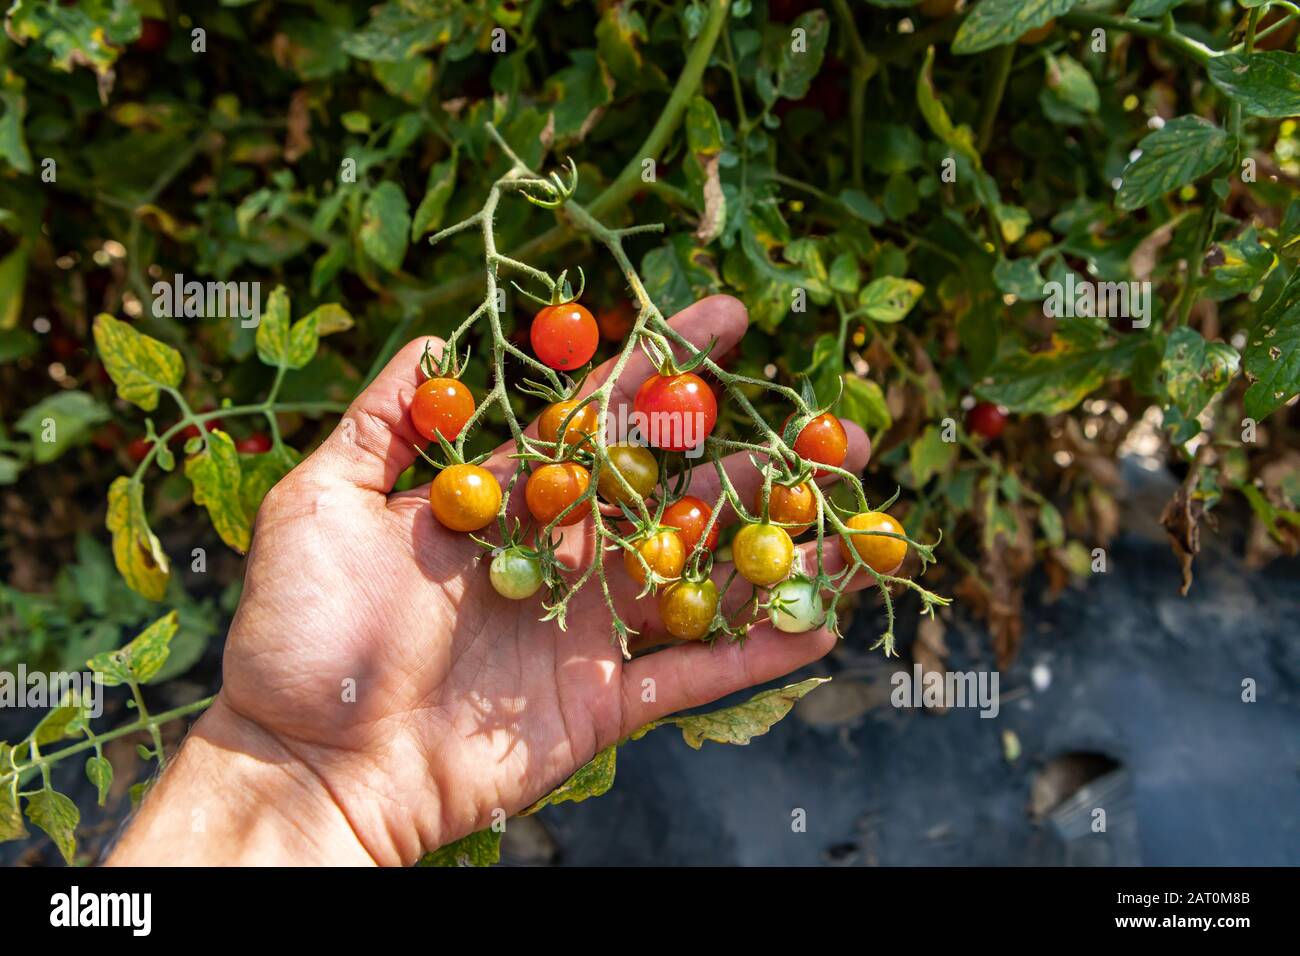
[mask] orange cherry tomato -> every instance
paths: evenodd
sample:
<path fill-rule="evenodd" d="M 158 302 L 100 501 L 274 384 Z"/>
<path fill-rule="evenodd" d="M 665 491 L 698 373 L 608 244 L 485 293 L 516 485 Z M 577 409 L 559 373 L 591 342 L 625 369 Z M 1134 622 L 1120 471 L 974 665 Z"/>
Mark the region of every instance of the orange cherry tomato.
<path fill-rule="evenodd" d="M 596 319 L 601 336 L 609 341 L 621 341 L 628 336 L 635 324 L 636 314 L 631 305 L 624 300 L 611 307 L 597 312 Z"/>
<path fill-rule="evenodd" d="M 793 487 L 788 487 L 778 484 L 772 484 L 769 499 L 769 518 L 773 523 L 795 525 L 785 529 L 792 538 L 800 535 L 816 522 L 817 514 L 817 500 L 810 482 L 805 482 Z M 756 513 L 759 509 L 761 497 L 761 488 L 756 497 L 754 508 Z"/>
<path fill-rule="evenodd" d="M 664 579 L 674 579 L 681 575 L 687 555 L 686 547 L 680 535 L 675 530 L 664 530 L 634 542 L 634 547 L 654 573 Z M 634 551 L 628 550 L 624 552 L 624 564 L 628 573 L 639 585 L 644 586 L 646 582 L 645 572 Z"/>
<path fill-rule="evenodd" d="M 840 553 L 846 563 L 851 563 L 853 559 L 851 548 L 857 551 L 865 564 L 880 574 L 893 575 L 901 565 L 907 550 L 907 543 L 903 540 L 877 535 L 841 535 Z M 882 512 L 865 512 L 853 516 L 845 523 L 847 527 L 856 530 L 891 532 L 902 535 L 905 529 L 891 516 Z"/>
<path fill-rule="evenodd" d="M 559 441 L 560 426 L 579 404 L 579 400 L 572 399 L 551 404 L 538 419 L 538 428 L 539 436 L 543 441 L 554 442 Z M 599 409 L 596 402 L 587 404 L 571 418 L 564 432 L 566 444 L 577 444 L 586 436 L 590 436 L 596 434 Z"/>
<path fill-rule="evenodd" d="M 481 530 L 496 518 L 502 499 L 501 487 L 493 474 L 480 466 L 468 464 L 455 464 L 444 468 L 430 485 L 430 501 L 434 515 L 442 525 L 453 531 L 466 532 Z"/>
<path fill-rule="evenodd" d="M 590 483 L 590 472 L 583 466 L 573 462 L 545 464 L 529 476 L 525 486 L 525 499 L 529 512 L 540 525 L 548 525 L 567 508 L 585 493 Z M 559 524 L 564 527 L 577 523 L 585 516 L 586 509 L 580 507 L 572 510 Z"/>
<path fill-rule="evenodd" d="M 810 421 L 800 432 L 796 438 L 793 449 L 800 457 L 807 461 L 839 467 L 843 465 L 847 455 L 847 436 L 842 424 L 837 417 L 829 413 L 823 413 Z M 793 415 L 787 417 L 782 427 L 782 433 L 793 417 Z M 825 469 L 817 469 L 815 473 L 818 477 L 827 473 Z"/>
<path fill-rule="evenodd" d="M 475 411 L 476 403 L 469 389 L 462 382 L 451 378 L 437 377 L 425 381 L 417 389 L 411 404 L 410 413 L 413 427 L 426 440 L 435 441 L 438 432 L 449 442 L 455 440 Z"/>
<path fill-rule="evenodd" d="M 697 497 L 687 495 L 665 508 L 661 521 L 664 526 L 676 528 L 681 536 L 688 554 L 694 551 L 710 519 L 712 512 L 708 505 Z M 717 547 L 719 534 L 719 524 L 715 522 L 703 547 L 711 552 Z"/>
<path fill-rule="evenodd" d="M 537 358 L 550 368 L 567 371 L 579 368 L 591 360 L 599 343 L 599 331 L 596 321 L 587 309 L 575 302 L 545 306 L 536 314 L 530 328 L 530 341 Z"/>
<path fill-rule="evenodd" d="M 676 375 L 653 374 L 641 384 L 634 399 L 634 411 L 646 419 L 643 429 L 648 432 L 647 437 L 655 447 L 675 452 L 698 448 L 711 432 L 717 420 L 718 410 L 717 400 L 707 384 L 696 374 L 688 372 Z"/>

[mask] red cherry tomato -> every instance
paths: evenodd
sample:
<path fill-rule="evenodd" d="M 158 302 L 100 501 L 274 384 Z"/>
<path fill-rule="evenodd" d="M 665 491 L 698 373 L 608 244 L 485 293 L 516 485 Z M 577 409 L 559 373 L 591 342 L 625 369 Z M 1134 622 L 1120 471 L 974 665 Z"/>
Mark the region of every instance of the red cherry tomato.
<path fill-rule="evenodd" d="M 839 467 L 843 465 L 847 454 L 847 436 L 842 424 L 837 417 L 829 413 L 823 413 L 810 421 L 800 432 L 795 441 L 793 449 L 799 456 L 807 461 Z M 782 427 L 783 432 L 793 416 L 788 416 Z M 819 476 L 827 473 L 825 469 L 817 469 L 815 474 Z"/>
<path fill-rule="evenodd" d="M 693 372 L 669 376 L 654 374 L 641 385 L 634 399 L 634 411 L 645 416 L 645 421 L 640 423 L 652 445 L 669 451 L 680 452 L 699 447 L 711 432 L 716 422 L 718 411 L 717 401 L 706 383 Z"/>
<path fill-rule="evenodd" d="M 186 425 L 179 434 L 179 440 L 183 442 L 200 436 L 200 428 L 194 424 Z M 210 432 L 215 429 L 224 430 L 224 424 L 220 418 L 212 418 L 204 422 L 205 429 Z M 216 410 L 215 404 L 207 403 L 200 410 L 201 415 Z"/>
<path fill-rule="evenodd" d="M 634 325 L 636 317 L 635 312 L 629 303 L 623 301 L 610 308 L 600 311 L 596 317 L 597 322 L 601 336 L 609 341 L 621 341 L 627 337 Z"/>
<path fill-rule="evenodd" d="M 265 433 L 259 431 L 236 441 L 235 445 L 238 452 L 246 454 L 261 454 L 269 451 L 272 447 L 272 439 Z"/>
<path fill-rule="evenodd" d="M 987 440 L 994 440 L 1001 435 L 1005 427 L 1007 417 L 1005 412 L 995 404 L 987 402 L 979 402 L 968 411 L 966 418 L 967 430 Z"/>
<path fill-rule="evenodd" d="M 166 21 L 155 18 L 143 18 L 141 22 L 141 33 L 138 39 L 131 44 L 131 50 L 146 53 L 155 53 L 163 49 L 169 39 L 170 28 Z"/>
<path fill-rule="evenodd" d="M 413 428 L 426 440 L 435 441 L 438 432 L 448 441 L 454 441 L 475 411 L 475 400 L 467 387 L 457 379 L 438 377 L 427 380 L 418 387 L 412 401 L 410 411 Z"/>
<path fill-rule="evenodd" d="M 537 313 L 530 328 L 530 341 L 535 354 L 547 367 L 566 371 L 576 369 L 588 363 L 596 352 L 600 333 L 596 321 L 588 310 L 574 301 L 566 304 L 546 306 Z"/>
<path fill-rule="evenodd" d="M 137 464 L 143 461 L 150 451 L 152 447 L 152 442 L 142 436 L 138 436 L 129 442 L 126 448 L 127 454 L 130 459 Z"/>
<path fill-rule="evenodd" d="M 661 519 L 661 524 L 668 527 L 676 528 L 684 542 L 688 555 L 693 552 L 712 514 L 711 510 L 705 502 L 693 496 L 687 495 L 667 507 Z M 719 534 L 719 525 L 716 521 L 704 545 L 707 550 L 712 551 L 716 548 Z"/>

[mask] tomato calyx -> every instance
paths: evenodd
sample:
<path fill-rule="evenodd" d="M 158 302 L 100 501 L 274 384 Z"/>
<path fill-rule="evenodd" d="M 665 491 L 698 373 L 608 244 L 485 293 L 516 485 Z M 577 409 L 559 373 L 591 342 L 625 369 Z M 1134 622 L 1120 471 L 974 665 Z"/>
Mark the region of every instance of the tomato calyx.
<path fill-rule="evenodd" d="M 466 346 L 463 359 L 459 355 L 456 341 L 454 337 L 445 344 L 440 357 L 434 358 L 428 341 L 426 340 L 419 364 L 426 379 L 444 378 L 458 379 L 468 364 L 471 351 L 470 345 Z"/>
<path fill-rule="evenodd" d="M 508 522 L 501 522 L 504 530 L 501 544 L 495 544 L 473 533 L 467 535 L 485 551 L 475 557 L 476 563 L 486 558 L 491 562 L 504 555 L 521 557 L 536 562 L 539 568 L 542 584 L 553 599 L 562 595 L 565 588 L 562 572 L 571 572 L 577 569 L 568 566 L 558 556 L 557 547 L 560 542 L 553 537 L 544 539 L 535 531 L 531 545 L 525 543 L 522 520 L 515 517 L 512 528 Z"/>
<path fill-rule="evenodd" d="M 552 209 L 561 206 L 574 195 L 578 182 L 578 170 L 572 157 L 566 157 L 568 181 L 563 178 L 558 171 L 552 171 L 547 178 L 538 178 L 521 179 L 513 181 L 517 191 L 529 202 L 540 207 Z"/>
<path fill-rule="evenodd" d="M 576 293 L 567 278 L 568 270 L 562 270 L 555 280 L 546 277 L 549 288 L 548 298 L 542 298 L 533 294 L 511 279 L 511 283 L 517 291 L 529 299 L 543 306 L 559 306 L 577 302 L 582 296 L 585 289 L 585 275 L 580 265 L 576 267 L 579 277 L 579 285 Z"/>
<path fill-rule="evenodd" d="M 693 372 L 701 367 L 719 340 L 716 336 L 711 337 L 708 343 L 684 361 L 677 361 L 671 351 L 664 347 L 667 343 L 661 336 L 642 334 L 638 343 L 660 376 L 666 379 Z"/>

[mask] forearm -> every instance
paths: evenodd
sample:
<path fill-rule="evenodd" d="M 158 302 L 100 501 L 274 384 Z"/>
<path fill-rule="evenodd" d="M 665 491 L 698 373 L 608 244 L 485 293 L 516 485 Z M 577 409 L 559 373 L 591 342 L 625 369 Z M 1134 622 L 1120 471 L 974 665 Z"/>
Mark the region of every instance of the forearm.
<path fill-rule="evenodd" d="M 361 845 L 344 814 L 315 773 L 260 728 L 229 710 L 220 697 L 197 723 L 107 860 L 108 865 L 372 865 L 374 861 Z"/>

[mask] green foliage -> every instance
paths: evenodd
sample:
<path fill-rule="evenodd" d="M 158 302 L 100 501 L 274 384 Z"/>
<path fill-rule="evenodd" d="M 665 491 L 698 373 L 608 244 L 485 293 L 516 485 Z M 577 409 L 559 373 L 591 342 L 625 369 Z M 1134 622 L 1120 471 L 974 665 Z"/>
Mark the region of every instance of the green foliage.
<path fill-rule="evenodd" d="M 13 2 L 0 56 L 0 482 L 31 498 L 103 502 L 115 572 L 72 529 L 62 550 L 22 537 L 11 548 L 25 560 L 75 552 L 80 575 L 40 565 L 0 592 L 6 622 L 0 662 L 84 660 L 117 647 L 123 633 L 177 606 L 180 625 L 158 680 L 195 657 L 216 627 L 212 592 L 194 600 L 172 572 L 197 537 L 243 552 L 260 499 L 314 445 L 354 394 L 408 338 L 456 331 L 484 291 L 478 230 L 440 231 L 474 213 L 511 160 L 486 131 L 489 121 L 530 167 L 580 171 L 577 201 L 608 229 L 663 222 L 663 234 L 627 234 L 626 248 L 652 301 L 667 314 L 718 291 L 743 299 L 753 327 L 725 366 L 735 375 L 797 387 L 801 377 L 874 440 L 868 487 L 875 504 L 901 486 L 925 489 L 905 516 L 911 533 L 931 532 L 975 587 L 1007 595 L 1037 561 L 1063 568 L 1070 550 L 1092 541 L 1110 492 L 1081 460 L 1111 454 L 1151 406 L 1160 409 L 1169 455 L 1244 498 L 1281 551 L 1300 546 L 1288 487 L 1256 484 L 1286 449 L 1241 438 L 1243 418 L 1278 420 L 1263 436 L 1286 435 L 1300 388 L 1300 209 L 1286 187 L 1300 175 L 1300 72 L 1294 47 L 1258 49 L 1259 14 L 1289 13 L 1287 6 L 1142 0 L 1111 6 L 1060 0 L 975 0 L 964 13 L 932 21 L 907 0 L 809 6 L 788 19 L 776 3 L 525 3 L 197 2 L 158 49 L 146 48 L 141 9 L 125 0 L 61 3 Z M 503 201 L 492 223 L 498 252 L 555 272 L 582 265 L 596 309 L 626 302 L 630 277 L 587 243 L 571 211 Z M 154 283 L 177 277 L 271 288 L 256 328 L 228 315 L 172 316 L 154 308 Z M 1056 285 L 1150 282 L 1151 318 L 1046 311 Z M 963 411 L 977 397 L 1012 411 L 1006 439 L 985 443 L 965 433 Z M 508 291 L 501 331 L 524 343 L 531 307 Z M 504 411 L 493 407 L 473 441 L 475 455 L 508 435 Z M 0 789 L 0 835 L 25 828 L 16 795 Z M 751 400 L 769 421 L 784 421 L 790 402 L 755 387 Z M 1051 456 L 1064 438 L 1101 435 L 1065 466 Z M 240 454 L 235 445 L 256 430 L 270 437 L 269 453 Z M 742 418 L 725 402 L 719 433 L 743 441 Z M 47 797 L 36 815 L 59 832 L 58 802 Z M 465 377 L 478 396 L 490 386 L 479 363 Z M 190 23 L 206 29 L 206 52 L 191 49 Z M 125 454 L 130 439 L 149 441 L 142 461 Z M 483 355 L 479 328 L 462 343 Z M 1025 36 L 1055 22 L 1045 41 Z"/>

